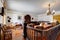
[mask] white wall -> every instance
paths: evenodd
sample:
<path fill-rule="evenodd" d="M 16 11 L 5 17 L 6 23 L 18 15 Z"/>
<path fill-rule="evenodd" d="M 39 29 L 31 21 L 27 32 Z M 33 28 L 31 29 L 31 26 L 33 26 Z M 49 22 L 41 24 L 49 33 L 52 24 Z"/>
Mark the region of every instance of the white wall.
<path fill-rule="evenodd" d="M 37 15 L 38 17 L 37 16 L 38 19 L 36 20 L 41 21 L 48 21 L 52 22 L 53 20 L 53 15 L 48 15 L 45 13 L 46 14 L 41 14 Z M 56 11 L 54 15 L 60 15 L 60 11 Z"/>
<path fill-rule="evenodd" d="M 19 23 L 23 23 L 24 21 L 24 16 L 28 14 L 32 17 L 30 18 L 34 18 L 33 21 L 53 21 L 53 15 L 48 15 L 45 13 L 46 14 L 41 14 L 37 15 L 39 14 L 29 13 L 25 13 L 13 11 L 8 11 L 7 14 L 8 17 L 9 15 L 12 19 L 12 22 L 17 22 L 18 20 Z M 16 19 L 18 18 L 16 17 L 21 16 L 21 20 Z M 59 13 L 60 15 L 60 11 L 56 12 L 56 14 Z"/>
<path fill-rule="evenodd" d="M 38 21 L 48 21 L 52 22 L 53 20 L 53 15 L 41 14 L 39 15 L 38 16 Z"/>
<path fill-rule="evenodd" d="M 10 11 L 9 11 L 6 13 L 8 14 L 6 15 L 11 17 L 11 22 L 16 23 L 17 22 L 23 24 L 24 20 L 24 16 L 28 14 L 32 17 L 30 18 L 34 18 L 34 22 L 35 20 L 36 22 L 37 18 L 36 14 L 30 13 L 26 13 L 16 12 L 12 11 L 14 12 Z M 18 16 L 22 17 L 20 18 L 22 19 L 18 20 Z M 6 22 L 8 25 L 7 19 Z"/>
<path fill-rule="evenodd" d="M 0 15 L 0 23 L 2 23 L 2 16 Z M 1 13 L 1 7 L 0 9 L 0 13 Z"/>
<path fill-rule="evenodd" d="M 23 21 L 22 18 L 22 15 L 14 13 L 7 13 L 7 17 L 8 15 L 11 19 L 11 22 L 14 23 L 21 23 L 21 25 Z M 20 16 L 21 18 L 20 20 L 18 20 L 18 16 Z M 7 20 L 6 22 L 8 23 Z"/>
<path fill-rule="evenodd" d="M 52 21 L 53 20 L 53 16 L 52 15 L 48 16 L 45 14 L 41 14 L 37 15 L 33 13 L 25 13 L 13 11 L 8 11 L 7 14 L 8 17 L 9 15 L 12 19 L 11 18 L 11 22 L 16 23 L 16 22 L 21 23 L 25 22 L 24 21 L 24 16 L 28 14 L 32 17 L 30 18 L 34 18 L 33 21 Z M 0 16 L 0 23 L 2 23 L 2 16 Z M 22 19 L 18 20 L 18 16 L 22 17 L 20 18 Z M 6 18 L 6 20 L 7 25 L 8 23 Z"/>
<path fill-rule="evenodd" d="M 0 14 L 0 23 L 2 23 L 2 16 Z"/>

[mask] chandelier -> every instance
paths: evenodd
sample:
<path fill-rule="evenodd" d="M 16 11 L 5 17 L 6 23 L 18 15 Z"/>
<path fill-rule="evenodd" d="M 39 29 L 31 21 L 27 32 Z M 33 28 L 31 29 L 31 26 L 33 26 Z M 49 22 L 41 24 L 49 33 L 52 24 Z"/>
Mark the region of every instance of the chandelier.
<path fill-rule="evenodd" d="M 55 13 L 54 9 L 51 13 L 50 6 L 50 2 L 48 5 L 47 15 L 54 15 Z"/>

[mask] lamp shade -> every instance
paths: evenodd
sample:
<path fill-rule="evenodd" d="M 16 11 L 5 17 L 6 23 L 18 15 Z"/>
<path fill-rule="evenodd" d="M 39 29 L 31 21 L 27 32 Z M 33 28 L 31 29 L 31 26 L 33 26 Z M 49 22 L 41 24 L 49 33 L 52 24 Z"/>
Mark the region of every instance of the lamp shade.
<path fill-rule="evenodd" d="M 55 14 L 55 10 L 53 10 L 52 13 L 53 16 Z"/>

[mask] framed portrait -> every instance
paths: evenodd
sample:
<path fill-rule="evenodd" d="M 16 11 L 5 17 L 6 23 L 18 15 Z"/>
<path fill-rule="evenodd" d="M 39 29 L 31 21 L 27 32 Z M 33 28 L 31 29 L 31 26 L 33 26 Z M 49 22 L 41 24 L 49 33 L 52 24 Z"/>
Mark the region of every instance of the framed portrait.
<path fill-rule="evenodd" d="M 21 19 L 21 16 L 18 16 L 18 19 Z"/>

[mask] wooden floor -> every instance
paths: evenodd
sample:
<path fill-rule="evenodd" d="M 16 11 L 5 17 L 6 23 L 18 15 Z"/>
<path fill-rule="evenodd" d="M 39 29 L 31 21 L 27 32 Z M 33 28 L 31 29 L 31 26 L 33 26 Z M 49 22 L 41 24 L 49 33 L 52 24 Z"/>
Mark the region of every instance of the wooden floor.
<path fill-rule="evenodd" d="M 17 28 L 15 31 L 13 28 L 12 33 L 12 40 L 25 40 L 23 36 L 23 29 Z"/>
<path fill-rule="evenodd" d="M 17 29 L 11 29 L 12 33 L 12 40 L 25 40 L 27 39 L 23 37 L 23 29 L 19 28 L 15 28 Z M 3 37 L 0 39 L 3 40 Z M 2 32 L 1 35 L 3 36 Z"/>

